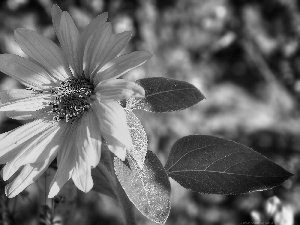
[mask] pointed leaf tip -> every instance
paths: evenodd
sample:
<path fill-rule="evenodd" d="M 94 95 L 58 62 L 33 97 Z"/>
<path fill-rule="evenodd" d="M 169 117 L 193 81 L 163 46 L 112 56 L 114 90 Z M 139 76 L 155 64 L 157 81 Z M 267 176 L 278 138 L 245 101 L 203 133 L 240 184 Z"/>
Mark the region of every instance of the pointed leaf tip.
<path fill-rule="evenodd" d="M 145 91 L 145 98 L 132 98 L 127 101 L 127 109 L 140 109 L 152 112 L 168 112 L 182 110 L 191 107 L 205 98 L 203 94 L 193 85 L 187 82 L 164 78 L 162 77 L 151 77 L 153 78 L 148 78 L 137 80 L 136 83 L 143 87 Z"/>
<path fill-rule="evenodd" d="M 171 177 L 184 187 L 200 193 L 219 194 L 239 194 L 272 188 L 280 184 L 291 176 L 292 174 L 260 154 L 250 148 L 238 143 L 224 139 L 205 135 L 192 135 L 181 138 L 177 141 L 172 148 L 168 159 L 165 168 L 169 176 Z"/>

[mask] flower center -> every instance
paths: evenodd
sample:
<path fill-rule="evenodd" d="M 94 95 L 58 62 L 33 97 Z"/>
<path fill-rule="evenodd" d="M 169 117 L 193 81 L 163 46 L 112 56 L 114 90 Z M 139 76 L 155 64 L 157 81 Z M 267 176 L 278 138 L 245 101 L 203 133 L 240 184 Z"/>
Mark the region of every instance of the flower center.
<path fill-rule="evenodd" d="M 94 86 L 87 79 L 81 78 L 72 78 L 65 81 L 61 82 L 61 85 L 52 89 L 51 92 L 53 95 L 53 100 L 48 104 L 52 106 L 52 110 L 51 114 L 54 114 L 53 118 L 55 121 L 59 121 L 65 119 L 66 122 L 72 122 L 90 108 L 91 104 L 91 95 L 93 95 Z"/>

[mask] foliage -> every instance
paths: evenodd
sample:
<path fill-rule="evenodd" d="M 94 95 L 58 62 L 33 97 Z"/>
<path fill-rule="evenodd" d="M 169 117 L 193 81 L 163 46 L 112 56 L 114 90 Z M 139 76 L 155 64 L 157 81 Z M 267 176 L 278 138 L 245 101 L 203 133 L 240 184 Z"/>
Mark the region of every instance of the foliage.
<path fill-rule="evenodd" d="M 171 179 L 172 191 L 172 208 L 167 224 L 220 224 L 231 223 L 235 224 L 249 221 L 262 222 L 265 215 L 271 215 L 263 206 L 269 204 L 271 196 L 276 195 L 282 199 L 280 208 L 292 208 L 295 213 L 295 224 L 299 223 L 299 178 L 297 174 L 300 169 L 299 146 L 299 65 L 299 30 L 296 25 L 299 20 L 299 6 L 297 1 L 232 1 L 228 0 L 198 1 L 142 1 L 138 3 L 134 1 L 82 1 L 62 1 L 58 3 L 62 8 L 69 11 L 76 19 L 79 27 L 85 26 L 91 18 L 103 11 L 108 11 L 113 16 L 108 19 L 116 22 L 115 29 L 119 31 L 125 28 L 135 31 L 133 48 L 148 49 L 155 57 L 149 66 L 126 75 L 133 80 L 146 80 L 151 76 L 163 76 L 162 80 L 169 79 L 175 82 L 191 83 L 202 91 L 208 99 L 200 104 L 184 111 L 165 114 L 148 114 L 135 110 L 136 116 L 128 105 L 131 118 L 141 118 L 149 140 L 149 149 L 153 150 L 161 161 L 166 162 L 166 171 L 170 170 L 169 165 L 175 147 L 174 142 L 178 139 L 191 134 L 203 133 L 220 136 L 242 142 L 296 174 L 292 178 L 273 190 L 237 196 L 200 195 L 185 191 Z M 52 1 L 26 1 L 1 1 L 1 21 L 0 29 L 1 51 L 22 54 L 13 41 L 13 30 L 18 27 L 30 27 L 55 40 L 54 33 L 50 28 L 51 24 L 49 11 Z M 109 205 L 109 200 L 103 197 L 96 201 L 93 195 L 82 198 L 78 195 L 74 212 L 78 215 L 85 215 L 86 219 L 83 223 L 78 219 L 68 220 L 75 224 L 98 224 L 101 220 L 105 224 L 117 224 L 122 222 L 113 219 L 119 216 L 117 212 L 112 216 L 110 210 L 103 212 L 105 205 Z M 17 224 L 25 223 L 38 215 L 34 208 L 43 198 L 38 195 L 37 186 L 33 185 L 30 189 L 30 200 L 18 200 L 16 218 Z M 108 191 L 104 184 L 110 185 L 108 178 L 112 172 L 107 165 L 99 164 L 103 179 L 101 187 Z M 21 125 L 1 116 L 1 133 Z M 119 193 L 106 193 L 126 205 L 127 199 L 121 200 L 122 193 L 116 177 L 112 177 Z M 64 209 L 69 207 L 75 200 L 70 198 L 66 203 L 60 202 L 55 214 L 66 216 Z M 2 76 L 0 87 L 6 89 L 20 85 Z M 157 110 L 157 106 L 152 104 L 152 111 L 172 111 L 163 107 L 173 107 L 177 104 L 163 105 Z M 194 104 L 181 100 L 181 106 L 173 110 L 186 108 Z M 145 218 L 137 214 L 137 224 L 145 224 Z M 13 204 L 13 200 L 5 206 L 9 213 Z M 196 93 L 198 101 L 202 94 L 193 89 Z M 238 144 L 239 149 L 250 149 Z M 286 215 L 278 209 L 277 215 Z M 130 173 L 128 166 L 120 164 Z M 285 178 L 290 175 L 281 170 Z M 148 156 L 140 155 L 140 160 Z M 101 203 L 102 209 L 96 208 Z M 128 205 L 124 208 L 132 210 Z M 133 126 L 133 130 L 140 130 Z"/>

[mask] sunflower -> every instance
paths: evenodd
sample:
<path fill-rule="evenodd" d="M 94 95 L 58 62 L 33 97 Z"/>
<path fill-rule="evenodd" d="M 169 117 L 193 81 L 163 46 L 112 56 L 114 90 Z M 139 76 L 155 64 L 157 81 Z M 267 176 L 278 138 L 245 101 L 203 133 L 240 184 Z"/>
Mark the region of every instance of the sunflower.
<path fill-rule="evenodd" d="M 5 111 L 9 118 L 24 120 L 31 119 L 32 121 L 14 130 L 0 134 L 0 164 L 7 164 L 3 167 L 2 174 L 4 180 L 8 180 L 15 173 L 19 171 L 14 180 L 6 186 L 5 190 L 7 197 L 13 197 L 17 195 L 42 175 L 52 161 L 57 158 L 58 169 L 50 185 L 49 198 L 53 198 L 71 177 L 78 189 L 84 192 L 90 191 L 93 186 L 93 180 L 91 174 L 91 168 L 97 166 L 100 160 L 102 140 L 105 140 L 111 152 L 124 161 L 128 151 L 132 148 L 132 141 L 126 119 L 126 113 L 118 101 L 134 97 L 143 97 L 145 93 L 144 89 L 136 83 L 118 78 L 130 70 L 144 63 L 151 57 L 150 53 L 143 51 L 138 51 L 123 55 L 119 55 L 131 38 L 131 32 L 113 34 L 111 23 L 107 22 L 107 12 L 96 17 L 80 34 L 70 15 L 66 12 L 62 12 L 58 6 L 54 5 L 51 12 L 55 31 L 60 43 L 60 48 L 55 43 L 31 30 L 19 29 L 15 30 L 15 39 L 29 59 L 7 53 L 0 55 L 0 71 L 12 77 L 29 88 L 23 89 L 4 90 L 0 92 L 1 102 L 0 111 Z"/>

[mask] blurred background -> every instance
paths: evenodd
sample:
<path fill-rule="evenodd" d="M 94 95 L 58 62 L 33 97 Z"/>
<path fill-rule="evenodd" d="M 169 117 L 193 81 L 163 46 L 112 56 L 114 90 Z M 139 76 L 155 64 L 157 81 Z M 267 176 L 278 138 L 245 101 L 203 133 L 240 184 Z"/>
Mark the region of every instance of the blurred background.
<path fill-rule="evenodd" d="M 33 30 L 57 42 L 51 19 L 50 9 L 54 2 L 72 15 L 80 31 L 84 28 L 92 18 L 103 12 L 109 12 L 109 19 L 113 24 L 115 32 L 131 30 L 134 35 L 124 53 L 139 50 L 146 50 L 154 54 L 149 62 L 125 75 L 126 79 L 132 80 L 158 76 L 187 81 L 199 88 L 207 99 L 184 111 L 161 114 L 136 111 L 148 135 L 149 148 L 165 163 L 171 147 L 177 139 L 190 134 L 207 134 L 231 139 L 251 147 L 296 175 L 281 185 L 271 190 L 235 196 L 207 195 L 199 194 L 188 191 L 172 180 L 172 209 L 166 225 L 196 225 L 275 224 L 285 225 L 300 224 L 300 136 L 300 3 L 296 0 L 184 0 L 68 0 L 62 1 L 40 0 L 1 0 L 0 5 L 0 53 L 10 53 L 25 56 L 14 40 L 13 33 L 16 28 L 23 27 Z M 57 224 L 96 224 L 115 225 L 122 224 L 119 207 L 111 198 L 93 193 L 86 194 L 78 193 L 75 199 L 73 185 L 65 185 L 66 198 L 58 204 L 56 211 Z M 30 187 L 18 197 L 10 200 L 6 199 L 2 193 L 0 205 L 8 207 L 8 211 L 2 210 L 0 217 L 12 222 L 7 224 L 38 224 L 39 206 L 45 202 L 41 190 L 42 182 L 40 181 Z M 0 117 L 0 133 L 13 129 L 26 122 L 9 119 L 1 112 Z M 23 87 L 18 83 L 0 72 L 0 90 Z M 150 225 L 155 224 L 147 219 L 136 210 L 138 225 Z M 10 218 L 13 211 L 15 218 Z"/>

